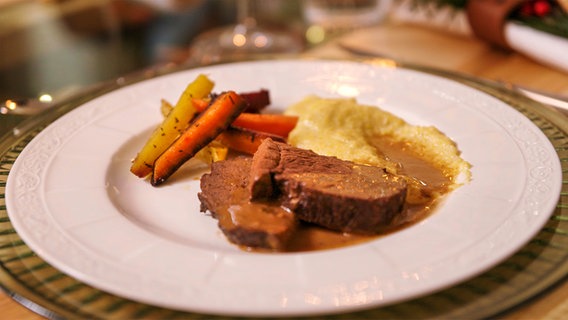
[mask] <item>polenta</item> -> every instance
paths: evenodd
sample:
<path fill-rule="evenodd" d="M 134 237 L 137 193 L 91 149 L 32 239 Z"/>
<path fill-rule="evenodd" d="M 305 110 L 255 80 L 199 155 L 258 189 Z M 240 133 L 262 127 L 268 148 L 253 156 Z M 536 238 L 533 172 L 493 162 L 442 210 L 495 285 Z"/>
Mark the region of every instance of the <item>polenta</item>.
<path fill-rule="evenodd" d="M 298 123 L 287 139 L 290 144 L 301 148 L 310 149 L 319 154 L 333 156 L 358 163 L 385 167 L 390 173 L 398 173 L 400 164 L 391 160 L 382 153 L 372 141 L 376 139 L 388 139 L 393 143 L 402 143 L 409 146 L 415 155 L 427 161 L 442 172 L 452 183 L 451 189 L 470 180 L 471 165 L 460 157 L 460 152 L 456 144 L 439 130 L 432 126 L 415 126 L 392 114 L 377 107 L 359 104 L 354 98 L 322 98 L 315 96 L 308 96 L 301 101 L 289 107 L 284 113 L 299 116 Z"/>

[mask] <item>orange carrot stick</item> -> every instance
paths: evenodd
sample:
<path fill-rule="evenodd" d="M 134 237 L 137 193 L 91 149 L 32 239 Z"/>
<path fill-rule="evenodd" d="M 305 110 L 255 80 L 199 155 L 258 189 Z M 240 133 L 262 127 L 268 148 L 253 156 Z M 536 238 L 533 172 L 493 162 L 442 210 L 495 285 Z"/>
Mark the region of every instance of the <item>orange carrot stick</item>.
<path fill-rule="evenodd" d="M 178 139 L 173 142 L 155 161 L 151 179 L 151 184 L 156 186 L 162 183 L 169 177 L 184 163 L 192 157 L 201 149 L 214 139 L 229 126 L 240 113 L 246 108 L 247 104 L 239 95 L 232 91 L 230 91 L 220 95 L 207 110 L 200 114 L 181 135 Z"/>
<path fill-rule="evenodd" d="M 133 161 L 130 169 L 132 173 L 141 178 L 145 177 L 151 173 L 153 164 L 159 156 L 179 135 L 189 124 L 196 114 L 196 110 L 191 101 L 192 97 L 197 98 L 202 98 L 208 96 L 213 88 L 214 84 L 207 76 L 200 74 L 190 83 L 182 93 L 175 105 L 157 128 L 153 132 L 137 155 Z"/>
<path fill-rule="evenodd" d="M 281 114 L 263 114 L 243 113 L 233 121 L 232 125 L 238 127 L 246 128 L 251 130 L 269 133 L 285 137 L 292 131 L 298 122 L 298 116 L 293 116 Z"/>
<path fill-rule="evenodd" d="M 233 126 L 277 135 L 285 137 L 294 129 L 298 121 L 298 116 L 293 116 L 281 114 L 268 114 L 252 113 L 242 112 L 235 120 L 232 124 Z M 209 102 L 205 99 L 193 99 L 192 101 L 198 112 L 202 112 L 207 109 Z"/>
<path fill-rule="evenodd" d="M 221 133 L 216 140 L 220 142 L 232 150 L 253 155 L 254 154 L 264 139 L 269 138 L 276 141 L 285 142 L 285 138 L 277 135 L 234 127 L 231 126 Z"/>
<path fill-rule="evenodd" d="M 195 98 L 193 99 L 192 100 L 192 104 L 193 102 L 195 109 L 196 107 L 197 112 L 201 112 L 205 111 L 210 104 L 212 100 L 208 99 Z"/>

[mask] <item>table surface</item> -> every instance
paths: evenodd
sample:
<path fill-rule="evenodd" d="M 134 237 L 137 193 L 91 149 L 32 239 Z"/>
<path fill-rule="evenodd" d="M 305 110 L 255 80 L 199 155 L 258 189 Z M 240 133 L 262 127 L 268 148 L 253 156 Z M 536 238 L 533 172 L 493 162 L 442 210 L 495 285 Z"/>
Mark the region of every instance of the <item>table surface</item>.
<path fill-rule="evenodd" d="M 482 78 L 507 82 L 568 96 L 568 74 L 537 63 L 519 54 L 494 48 L 476 39 L 438 31 L 419 26 L 388 22 L 383 25 L 367 29 L 354 31 L 311 49 L 301 56 L 331 58 L 352 58 L 356 56 L 338 47 L 338 43 L 394 58 L 400 61 L 458 72 Z M 566 280 L 503 316 L 506 319 L 561 319 L 568 311 L 568 282 Z M 41 319 L 43 318 L 13 300 L 4 293 L 0 292 L 0 319 Z"/>

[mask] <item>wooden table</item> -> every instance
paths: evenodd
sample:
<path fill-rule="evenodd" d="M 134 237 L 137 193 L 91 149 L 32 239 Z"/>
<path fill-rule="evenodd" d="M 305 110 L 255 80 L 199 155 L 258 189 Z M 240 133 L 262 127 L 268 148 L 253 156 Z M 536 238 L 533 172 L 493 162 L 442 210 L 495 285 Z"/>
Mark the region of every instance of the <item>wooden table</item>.
<path fill-rule="evenodd" d="M 354 47 L 394 58 L 400 61 L 459 72 L 483 78 L 504 81 L 568 96 L 568 74 L 537 63 L 519 54 L 493 48 L 475 39 L 441 32 L 417 26 L 389 23 L 371 29 L 359 30 L 312 49 L 303 55 L 310 57 L 341 58 L 351 58 L 355 56 L 337 46 L 338 42 Z M 560 319 L 568 313 L 568 281 L 564 281 L 503 317 L 507 319 Z M 15 302 L 4 293 L 0 293 L 0 319 L 19 319 L 24 320 L 41 319 L 42 317 Z"/>

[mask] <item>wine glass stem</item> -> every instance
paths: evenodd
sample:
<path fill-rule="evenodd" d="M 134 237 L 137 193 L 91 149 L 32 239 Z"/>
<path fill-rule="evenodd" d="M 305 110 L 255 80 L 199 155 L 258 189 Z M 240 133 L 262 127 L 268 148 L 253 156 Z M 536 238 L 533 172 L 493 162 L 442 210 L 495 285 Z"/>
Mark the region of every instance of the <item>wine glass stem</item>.
<path fill-rule="evenodd" d="M 257 25 L 256 16 L 255 18 L 256 10 L 256 4 L 255 0 L 237 0 L 237 23 L 245 26 L 248 28 L 252 28 Z"/>

